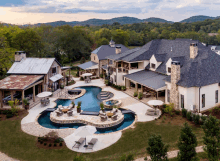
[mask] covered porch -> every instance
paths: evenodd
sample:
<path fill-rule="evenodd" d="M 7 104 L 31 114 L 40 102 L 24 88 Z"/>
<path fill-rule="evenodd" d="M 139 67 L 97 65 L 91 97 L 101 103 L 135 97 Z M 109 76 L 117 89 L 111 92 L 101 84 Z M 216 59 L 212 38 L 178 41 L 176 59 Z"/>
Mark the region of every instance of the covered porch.
<path fill-rule="evenodd" d="M 146 70 L 144 70 L 139 72 L 134 73 L 124 76 L 125 77 L 125 81 L 126 91 L 125 91 L 128 95 L 133 96 L 135 91 L 136 92 L 140 93 L 139 92 L 143 93 L 143 97 L 141 101 L 145 103 L 146 103 L 150 100 L 155 99 L 165 102 L 165 93 L 166 87 L 164 79 L 168 76 L 164 75 L 152 71 Z"/>
<path fill-rule="evenodd" d="M 67 85 L 69 81 L 70 82 L 72 80 L 71 71 L 71 67 L 61 67 L 61 74 L 63 77 L 64 85 Z"/>
<path fill-rule="evenodd" d="M 29 108 L 33 105 L 40 101 L 36 96 L 38 93 L 42 92 L 44 88 L 43 87 L 43 75 L 11 75 L 7 77 L 0 81 L 0 107 L 3 108 L 10 108 L 8 101 L 14 101 L 17 99 L 19 102 L 17 107 L 24 108 L 24 101 L 23 103 L 24 98 L 28 99 L 29 103 L 30 103 Z"/>
<path fill-rule="evenodd" d="M 78 66 L 81 70 L 79 72 L 79 76 L 80 76 L 85 73 L 91 73 L 93 77 L 99 77 L 98 65 L 99 64 L 91 61 L 89 62 L 88 62 L 78 65 Z"/>

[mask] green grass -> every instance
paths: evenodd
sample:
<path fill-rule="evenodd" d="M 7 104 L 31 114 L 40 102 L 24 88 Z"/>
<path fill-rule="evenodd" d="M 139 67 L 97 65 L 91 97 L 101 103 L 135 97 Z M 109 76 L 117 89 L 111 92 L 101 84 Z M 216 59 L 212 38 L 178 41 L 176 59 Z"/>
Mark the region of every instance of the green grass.
<path fill-rule="evenodd" d="M 118 142 L 107 148 L 103 150 L 96 152 L 88 154 L 81 154 L 88 160 L 116 160 L 120 158 L 123 154 L 127 154 L 132 153 L 139 157 L 146 156 L 146 152 L 147 142 L 150 135 L 154 133 L 162 135 L 162 138 L 165 143 L 169 143 L 170 146 L 169 151 L 177 149 L 177 143 L 179 136 L 181 127 L 177 125 L 167 124 L 166 123 L 157 125 L 155 120 L 150 122 L 142 123 L 136 123 L 134 129 L 129 129 L 124 132 L 121 138 Z M 71 161 L 77 153 L 70 150 L 66 148 L 58 150 L 50 150 L 40 149 L 35 146 L 37 138 L 33 136 L 27 134 L 21 131 L 20 120 L 15 120 L 13 121 L 7 120 L 3 121 L 0 121 L 0 130 L 1 128 L 0 137 L 0 151 L 14 158 L 24 161 L 45 161 L 49 160 L 58 161 Z M 201 128 L 193 128 L 193 130 L 197 136 L 201 137 Z M 202 143 L 199 141 L 200 145 Z"/>

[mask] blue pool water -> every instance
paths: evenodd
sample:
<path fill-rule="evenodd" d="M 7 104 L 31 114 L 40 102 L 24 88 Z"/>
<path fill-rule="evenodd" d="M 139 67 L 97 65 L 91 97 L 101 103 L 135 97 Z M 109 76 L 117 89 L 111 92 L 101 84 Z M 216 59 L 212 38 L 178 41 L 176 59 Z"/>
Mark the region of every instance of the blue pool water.
<path fill-rule="evenodd" d="M 86 93 L 81 97 L 75 100 L 74 101 L 76 105 L 78 101 L 82 101 L 81 108 L 82 110 L 87 111 L 91 111 L 96 112 L 100 111 L 100 105 L 99 107 L 100 102 L 97 98 L 97 95 L 101 92 L 101 88 L 97 87 L 89 86 L 91 87 L 81 87 L 76 89 L 86 89 Z M 84 126 L 84 124 L 75 124 L 77 123 L 69 124 L 57 124 L 50 121 L 50 112 L 44 112 L 38 119 L 39 124 L 44 127 L 54 129 L 76 128 L 77 128 L 80 126 Z M 115 127 L 103 129 L 97 129 L 97 134 L 102 133 L 108 133 L 118 131 L 123 129 L 129 126 L 133 123 L 135 118 L 134 114 L 124 114 L 124 121 L 119 125 Z M 58 105 L 68 106 L 71 102 L 71 100 L 63 100 L 61 99 L 56 101 L 58 107 Z"/>
<path fill-rule="evenodd" d="M 112 106 L 118 103 L 119 102 L 114 100 L 110 100 L 105 102 L 107 103 L 105 104 Z"/>

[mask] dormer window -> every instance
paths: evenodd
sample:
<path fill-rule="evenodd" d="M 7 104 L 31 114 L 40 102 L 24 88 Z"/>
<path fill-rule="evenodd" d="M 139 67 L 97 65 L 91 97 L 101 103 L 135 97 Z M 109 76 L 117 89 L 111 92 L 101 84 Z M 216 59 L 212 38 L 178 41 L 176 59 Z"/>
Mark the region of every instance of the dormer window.
<path fill-rule="evenodd" d="M 172 68 L 168 67 L 168 73 L 171 73 L 171 69 Z"/>
<path fill-rule="evenodd" d="M 155 69 L 156 67 L 157 66 L 153 63 L 151 63 L 151 68 Z"/>

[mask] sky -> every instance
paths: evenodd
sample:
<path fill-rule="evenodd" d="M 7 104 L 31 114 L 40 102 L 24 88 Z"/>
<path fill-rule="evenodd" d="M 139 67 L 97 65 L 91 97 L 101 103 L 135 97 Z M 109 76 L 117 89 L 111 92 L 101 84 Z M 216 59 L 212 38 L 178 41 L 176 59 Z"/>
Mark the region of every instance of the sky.
<path fill-rule="evenodd" d="M 189 17 L 197 15 L 203 15 L 217 17 L 215 16 L 220 16 L 220 0 L 107 0 L 42 0 L 0 0 L 0 21 L 6 23 L 17 24 L 21 25 L 26 24 L 30 24 L 50 22 L 57 21 L 82 21 L 87 20 L 92 18 L 103 19 L 110 19 L 116 17 L 120 17 L 124 16 L 135 17 L 140 19 L 144 19 L 152 17 L 156 17 L 165 19 L 169 21 L 173 21 L 177 22 Z"/>

